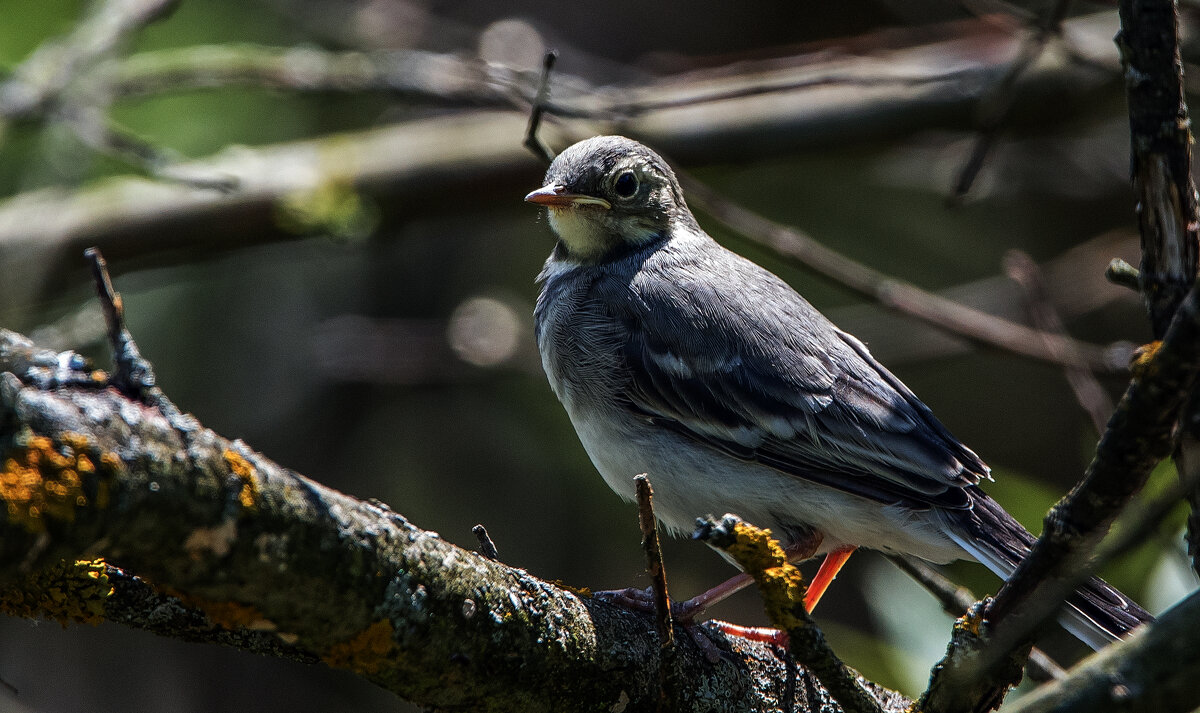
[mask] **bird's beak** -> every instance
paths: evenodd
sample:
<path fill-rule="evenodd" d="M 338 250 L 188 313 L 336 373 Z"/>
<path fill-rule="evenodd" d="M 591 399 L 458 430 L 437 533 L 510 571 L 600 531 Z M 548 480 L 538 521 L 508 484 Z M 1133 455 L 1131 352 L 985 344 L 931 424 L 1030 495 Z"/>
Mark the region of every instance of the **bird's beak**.
<path fill-rule="evenodd" d="M 585 195 L 568 193 L 563 186 L 555 185 L 547 185 L 530 193 L 525 197 L 525 201 L 553 208 L 562 207 L 588 205 L 594 205 L 606 209 L 611 209 L 611 205 L 607 200 Z"/>

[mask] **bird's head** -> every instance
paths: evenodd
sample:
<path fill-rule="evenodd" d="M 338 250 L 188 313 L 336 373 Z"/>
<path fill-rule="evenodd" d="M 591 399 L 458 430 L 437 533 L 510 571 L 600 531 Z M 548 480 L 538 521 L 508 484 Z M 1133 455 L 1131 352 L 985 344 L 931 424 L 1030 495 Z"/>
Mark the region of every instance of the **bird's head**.
<path fill-rule="evenodd" d="M 559 155 L 547 170 L 544 187 L 527 194 L 525 201 L 548 207 L 549 221 L 570 259 L 582 262 L 600 262 L 631 247 L 637 247 L 669 235 L 674 228 L 695 226 L 674 173 L 662 158 L 640 143 L 620 136 L 599 136 L 574 144 Z"/>

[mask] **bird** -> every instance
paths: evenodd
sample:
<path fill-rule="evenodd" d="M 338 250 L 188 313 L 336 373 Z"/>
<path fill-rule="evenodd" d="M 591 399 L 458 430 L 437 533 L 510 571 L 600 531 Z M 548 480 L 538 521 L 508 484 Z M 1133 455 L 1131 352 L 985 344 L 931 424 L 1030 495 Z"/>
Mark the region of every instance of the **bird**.
<path fill-rule="evenodd" d="M 654 485 L 656 516 L 670 533 L 689 533 L 698 515 L 729 512 L 773 532 L 796 558 L 826 555 L 805 602 L 811 608 L 853 550 L 859 547 L 941 563 L 964 559 L 978 561 L 1004 579 L 1013 573 L 1036 539 L 979 486 L 992 476 L 984 461 L 952 434 L 917 396 L 871 355 L 864 343 L 838 328 L 781 278 L 720 245 L 700 227 L 669 164 L 645 145 L 622 136 L 598 136 L 573 144 L 551 161 L 542 185 L 524 200 L 543 207 L 557 240 L 538 277 L 535 331 L 543 369 L 595 468 L 619 497 L 635 499 L 634 475 L 649 473 Z M 1071 596 L 1059 618 L 1066 629 L 1096 650 L 1152 619 L 1145 610 L 1102 580 L 1092 577 Z"/>

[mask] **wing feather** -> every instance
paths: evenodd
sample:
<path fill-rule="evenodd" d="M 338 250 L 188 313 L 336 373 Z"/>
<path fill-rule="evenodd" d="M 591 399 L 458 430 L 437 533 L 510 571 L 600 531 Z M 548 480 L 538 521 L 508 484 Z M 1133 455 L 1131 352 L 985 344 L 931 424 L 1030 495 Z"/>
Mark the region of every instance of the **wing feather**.
<path fill-rule="evenodd" d="M 970 507 L 965 489 L 987 475 L 988 467 L 947 430 L 907 387 L 871 357 L 865 346 L 833 325 L 775 275 L 712 244 L 709 250 L 688 249 L 686 256 L 654 254 L 647 258 L 632 280 L 598 280 L 601 299 L 623 324 L 623 342 L 617 350 L 625 370 L 622 398 L 638 414 L 727 453 L 875 500 L 917 506 Z M 680 260 L 721 260 L 720 269 L 678 264 Z"/>

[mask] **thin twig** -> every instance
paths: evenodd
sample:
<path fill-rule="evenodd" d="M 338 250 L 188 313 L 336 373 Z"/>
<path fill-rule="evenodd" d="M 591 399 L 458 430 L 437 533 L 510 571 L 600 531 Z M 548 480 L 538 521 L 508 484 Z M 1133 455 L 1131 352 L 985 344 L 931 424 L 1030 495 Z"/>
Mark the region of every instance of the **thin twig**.
<path fill-rule="evenodd" d="M 1055 334 L 1069 338 L 1062 320 L 1049 296 L 1041 270 L 1036 263 L 1026 252 L 1011 249 L 1003 259 L 1004 272 L 1021 288 L 1034 326 L 1043 334 Z M 1114 406 L 1108 394 L 1078 354 L 1073 351 L 1073 341 L 1066 340 L 1047 344 L 1047 349 L 1066 348 L 1060 355 L 1064 362 L 1075 362 L 1064 366 L 1065 377 L 1078 403 L 1089 416 L 1097 433 L 1101 433 Z"/>
<path fill-rule="evenodd" d="M 161 180 L 197 188 L 229 193 L 237 189 L 240 183 L 235 176 L 218 174 L 206 175 L 184 164 L 183 157 L 166 148 L 158 146 L 111 125 L 98 108 L 84 108 L 60 113 L 60 117 L 73 127 L 76 135 L 88 146 L 99 153 L 118 159 Z"/>
<path fill-rule="evenodd" d="M 84 253 L 91 263 L 93 274 L 114 355 L 114 370 L 110 382 L 123 394 L 158 408 L 181 433 L 192 429 L 187 419 L 157 386 L 153 369 L 149 361 L 143 358 L 132 336 L 125 325 L 123 302 L 119 293 L 115 291 L 105 261 L 98 248 L 90 247 Z"/>
<path fill-rule="evenodd" d="M 486 558 L 490 560 L 499 561 L 498 551 L 493 541 L 490 537 L 485 527 L 481 524 L 477 524 L 472 529 L 479 543 L 479 553 Z"/>
<path fill-rule="evenodd" d="M 557 59 L 557 52 L 550 50 L 544 55 L 542 71 L 536 95 L 531 108 L 524 144 L 533 153 L 547 164 L 554 160 L 555 154 L 546 144 L 540 140 L 538 133 L 550 92 L 550 77 Z"/>
<path fill-rule="evenodd" d="M 898 280 L 831 249 L 798 230 L 772 221 L 726 199 L 702 182 L 685 172 L 677 171 L 691 205 L 696 206 L 726 227 L 888 308 L 984 345 L 1061 366 L 1077 364 L 1077 359 L 1064 359 L 1063 354 L 1075 352 L 1091 370 L 1100 373 L 1122 373 L 1127 369 L 1126 365 L 1113 363 L 1103 348 L 1069 339 L 1061 335 L 1045 333 L 972 308 Z"/>
<path fill-rule="evenodd" d="M 1121 258 L 1113 258 L 1105 270 L 1105 276 L 1111 283 L 1137 291 L 1140 291 L 1140 274 L 1139 270 Z"/>
<path fill-rule="evenodd" d="M 938 599 L 946 613 L 955 618 L 960 617 L 974 605 L 978 598 L 968 589 L 951 581 L 924 561 L 913 557 L 898 555 L 889 555 L 888 559 Z M 1029 674 L 1037 680 L 1054 680 L 1066 677 L 1066 671 L 1044 651 L 1035 647 L 1030 651 L 1029 664 Z"/>
<path fill-rule="evenodd" d="M 642 536 L 642 545 L 646 560 L 646 565 L 655 599 L 656 625 L 659 636 L 660 646 L 664 649 L 674 645 L 673 621 L 657 523 L 653 508 L 653 490 L 646 473 L 634 477 L 639 513 L 639 525 Z"/>
<path fill-rule="evenodd" d="M 642 546 L 646 560 L 646 568 L 651 580 L 651 589 L 654 595 L 656 628 L 660 650 L 660 660 L 658 669 L 659 697 L 656 706 L 659 711 L 671 710 L 670 670 L 675 651 L 674 625 L 657 522 L 653 508 L 653 490 L 646 473 L 634 477 L 639 516 L 639 526 L 642 536 Z"/>
<path fill-rule="evenodd" d="M 950 199 L 951 203 L 959 203 L 970 190 L 978 174 L 997 141 L 1001 127 L 1011 111 L 1016 99 L 1016 86 L 1019 79 L 1040 57 L 1051 38 L 1060 36 L 1062 23 L 1071 5 L 1071 0 L 1058 0 L 1048 16 L 1022 45 L 1018 56 L 998 83 L 979 101 L 978 136 L 970 155 L 959 174 Z"/>

